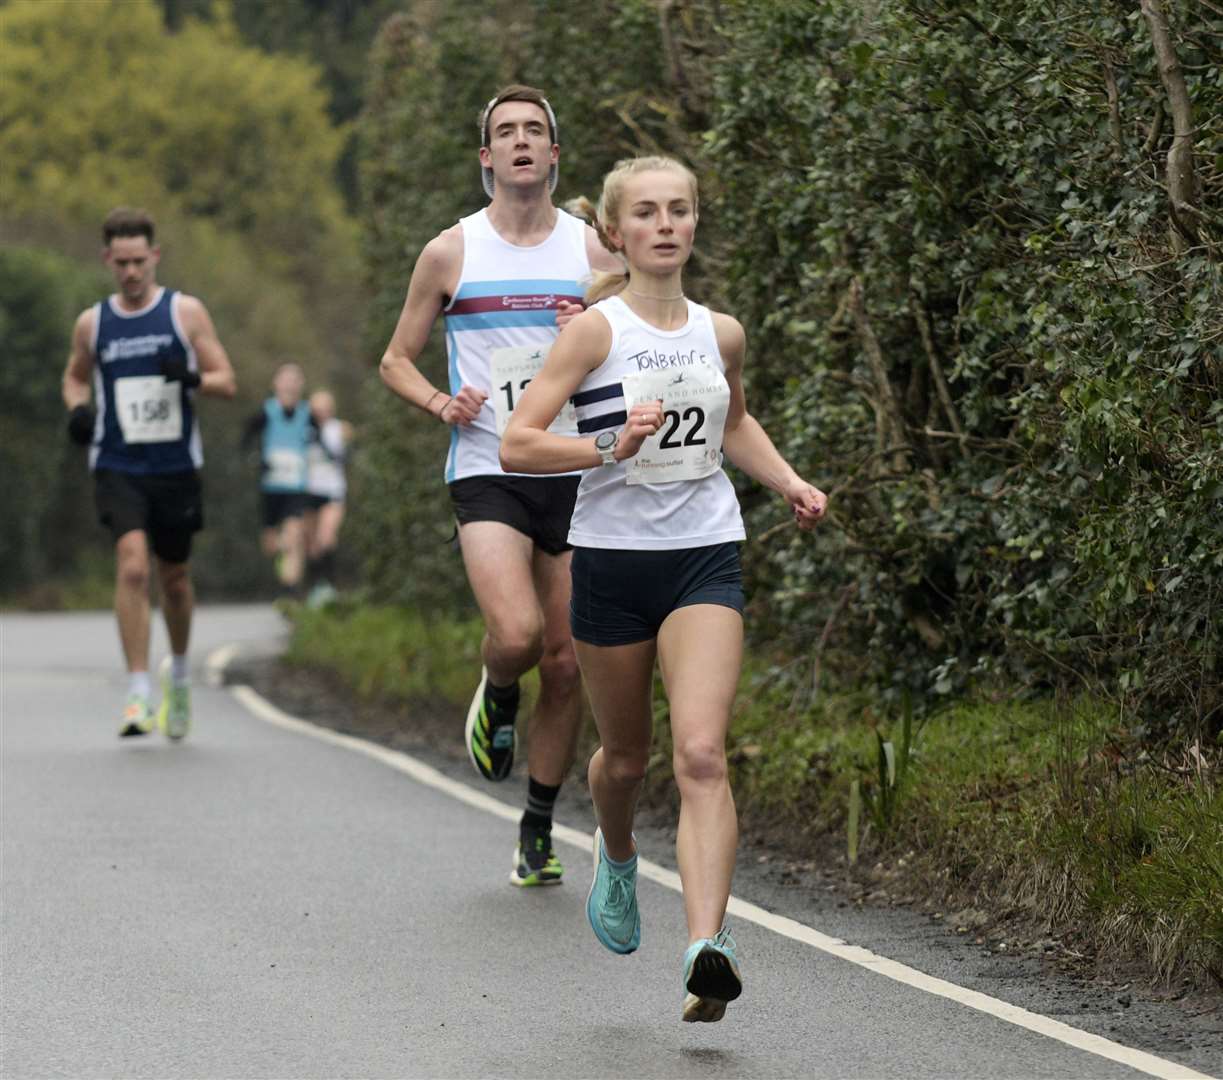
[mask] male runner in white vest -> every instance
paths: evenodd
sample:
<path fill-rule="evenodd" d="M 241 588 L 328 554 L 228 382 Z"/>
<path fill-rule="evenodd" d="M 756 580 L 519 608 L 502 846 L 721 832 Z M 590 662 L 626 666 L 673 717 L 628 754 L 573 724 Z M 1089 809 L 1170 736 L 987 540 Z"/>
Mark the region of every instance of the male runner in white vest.
<path fill-rule="evenodd" d="M 539 477 L 505 474 L 498 460 L 500 437 L 520 392 L 539 367 L 562 322 L 580 311 L 584 280 L 595 270 L 621 269 L 588 225 L 552 205 L 559 155 L 555 115 L 540 90 L 512 85 L 500 91 L 481 112 L 479 160 L 490 205 L 440 233 L 424 247 L 415 266 L 400 319 L 381 362 L 381 376 L 390 389 L 452 429 L 445 474 L 455 511 L 466 573 L 484 620 L 483 674 L 468 712 L 465 740 L 473 766 L 488 780 L 505 780 L 513 765 L 519 677 L 538 664 L 541 687 L 529 733 L 529 789 L 511 881 L 520 886 L 559 884 L 563 870 L 551 847 L 552 807 L 573 757 L 580 712 L 581 683 L 569 628 L 570 548 L 566 539 L 579 475 Z M 445 317 L 450 389 L 437 389 L 415 363 L 439 314 Z"/>

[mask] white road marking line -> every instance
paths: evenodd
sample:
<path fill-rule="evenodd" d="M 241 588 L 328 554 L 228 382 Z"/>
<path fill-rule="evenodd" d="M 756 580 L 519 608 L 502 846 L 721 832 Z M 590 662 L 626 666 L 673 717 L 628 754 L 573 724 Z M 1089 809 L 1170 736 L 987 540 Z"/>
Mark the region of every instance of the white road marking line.
<path fill-rule="evenodd" d="M 731 895 L 727 913 L 888 978 L 964 1006 L 1162 1080 L 1217 1080 L 1189 1067 L 1123 1045 L 984 994 L 932 976 L 754 905 Z M 358 752 L 468 805 L 508 821 L 518 822 L 522 811 L 451 778 L 404 753 L 312 724 L 283 712 L 247 685 L 234 685 L 229 690 L 253 715 L 278 727 Z M 679 874 L 639 857 L 638 874 L 676 892 L 682 892 Z M 214 686 L 222 686 L 224 668 L 239 649 L 231 645 L 215 650 L 207 659 L 207 682 Z M 553 837 L 589 853 L 594 837 L 559 823 L 553 825 Z"/>

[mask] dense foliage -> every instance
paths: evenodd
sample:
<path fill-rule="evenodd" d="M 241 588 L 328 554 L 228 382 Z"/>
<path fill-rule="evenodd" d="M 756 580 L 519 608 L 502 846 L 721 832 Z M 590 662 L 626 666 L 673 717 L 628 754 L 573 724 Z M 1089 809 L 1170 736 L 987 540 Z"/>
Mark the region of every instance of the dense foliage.
<path fill-rule="evenodd" d="M 592 3 L 579 21 L 540 3 L 413 5 L 384 25 L 373 58 L 361 153 L 374 298 L 370 352 L 387 340 L 416 254 L 431 235 L 480 203 L 471 117 L 499 82 L 518 79 L 547 87 L 561 115 L 562 193 L 596 192 L 599 173 L 628 149 L 664 147 L 691 159 L 705 182 L 700 260 L 690 292 L 743 318 L 751 345 L 749 402 L 794 463 L 833 494 L 834 518 L 814 542 L 781 528 L 777 504 L 749 490 L 754 627 L 809 684 L 820 671 L 897 692 L 950 693 L 975 676 L 998 672 L 1032 687 L 1081 680 L 1117 697 L 1143 724 L 1220 723 L 1223 707 L 1218 611 L 1223 603 L 1223 293 L 1220 289 L 1223 175 L 1223 24 L 1214 5 L 1197 0 L 1091 7 L 1060 0 L 946 3 L 936 0 Z M 373 435 L 410 497 L 366 502 L 359 520 L 377 594 L 408 601 L 462 593 L 456 566 L 440 547 L 386 545 L 446 513 L 438 482 L 443 436 L 423 419 L 384 402 Z M 440 349 L 427 362 L 441 379 Z"/>

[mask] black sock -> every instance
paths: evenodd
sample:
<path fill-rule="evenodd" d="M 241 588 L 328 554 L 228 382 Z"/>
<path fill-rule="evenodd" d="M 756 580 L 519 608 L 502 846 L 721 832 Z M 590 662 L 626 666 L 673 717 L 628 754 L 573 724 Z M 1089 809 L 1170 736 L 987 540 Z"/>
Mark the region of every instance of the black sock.
<path fill-rule="evenodd" d="M 319 581 L 334 585 L 335 577 L 336 549 L 332 548 L 321 553 L 316 560 L 315 569 Z"/>
<path fill-rule="evenodd" d="M 543 784 L 529 776 L 527 806 L 520 823 L 520 828 L 532 827 L 537 829 L 550 828 L 552 821 L 552 811 L 560 790 L 560 785 L 551 786 Z"/>
<path fill-rule="evenodd" d="M 509 709 L 516 708 L 519 700 L 519 686 L 516 680 L 507 687 L 499 687 L 494 685 L 490 679 L 486 682 L 485 693 L 497 706 Z"/>

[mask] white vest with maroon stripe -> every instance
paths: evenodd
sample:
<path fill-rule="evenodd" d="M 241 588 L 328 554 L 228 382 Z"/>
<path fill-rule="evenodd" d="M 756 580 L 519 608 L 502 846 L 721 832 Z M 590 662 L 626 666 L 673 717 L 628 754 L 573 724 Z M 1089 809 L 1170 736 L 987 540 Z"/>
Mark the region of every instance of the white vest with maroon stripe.
<path fill-rule="evenodd" d="M 460 220 L 464 244 L 463 265 L 456 293 L 444 311 L 451 394 L 467 384 L 486 391 L 490 397 L 470 427 L 453 426 L 445 476 L 447 482 L 479 475 L 506 475 L 499 464 L 498 405 L 505 412 L 512 411 L 525 380 L 507 377 L 501 385 L 493 385 L 493 352 L 506 348 L 545 353 L 557 336 L 556 311 L 559 301 L 583 302 L 584 285 L 592 274 L 586 251 L 585 223 L 559 209 L 553 232 L 540 244 L 526 248 L 505 241 L 492 226 L 485 209 Z"/>

